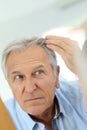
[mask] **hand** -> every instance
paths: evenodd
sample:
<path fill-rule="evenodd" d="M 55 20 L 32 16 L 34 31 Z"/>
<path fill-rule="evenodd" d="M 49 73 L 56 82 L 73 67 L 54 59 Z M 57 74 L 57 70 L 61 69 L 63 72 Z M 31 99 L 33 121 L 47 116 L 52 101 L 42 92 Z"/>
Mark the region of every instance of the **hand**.
<path fill-rule="evenodd" d="M 77 69 L 75 62 L 75 57 L 76 51 L 80 49 L 77 42 L 68 38 L 55 36 L 46 36 L 45 40 L 46 38 L 46 41 L 45 42 L 47 47 L 53 50 L 54 51 L 55 51 L 59 54 L 60 54 L 68 68 L 74 73 L 76 74 L 77 72 L 76 71 L 76 67 Z"/>

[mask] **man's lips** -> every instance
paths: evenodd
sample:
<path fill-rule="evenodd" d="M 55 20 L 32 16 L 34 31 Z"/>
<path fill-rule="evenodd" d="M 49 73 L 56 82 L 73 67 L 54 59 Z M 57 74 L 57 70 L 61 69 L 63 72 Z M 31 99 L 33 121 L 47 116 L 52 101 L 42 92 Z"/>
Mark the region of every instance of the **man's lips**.
<path fill-rule="evenodd" d="M 24 102 L 27 102 L 37 100 L 42 99 L 42 97 L 38 97 L 40 98 L 33 98 L 24 100 Z"/>

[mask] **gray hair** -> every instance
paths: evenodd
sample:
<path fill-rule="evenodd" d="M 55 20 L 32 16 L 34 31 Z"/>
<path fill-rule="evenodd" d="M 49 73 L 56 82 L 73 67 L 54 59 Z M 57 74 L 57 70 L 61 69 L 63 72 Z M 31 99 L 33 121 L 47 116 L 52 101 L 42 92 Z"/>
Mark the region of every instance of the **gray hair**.
<path fill-rule="evenodd" d="M 44 38 L 33 37 L 28 39 L 16 40 L 14 41 L 9 44 L 8 45 L 4 50 L 2 54 L 2 63 L 1 61 L 2 69 L 4 74 L 6 79 L 7 79 L 8 75 L 7 69 L 6 66 L 7 60 L 11 52 L 16 51 L 23 51 L 23 49 L 27 47 L 31 47 L 35 45 L 39 45 L 40 46 L 44 49 L 48 56 L 48 60 L 51 65 L 54 72 L 54 76 L 56 76 L 57 64 L 57 62 L 55 52 L 50 49 L 46 47 L 45 40 Z"/>

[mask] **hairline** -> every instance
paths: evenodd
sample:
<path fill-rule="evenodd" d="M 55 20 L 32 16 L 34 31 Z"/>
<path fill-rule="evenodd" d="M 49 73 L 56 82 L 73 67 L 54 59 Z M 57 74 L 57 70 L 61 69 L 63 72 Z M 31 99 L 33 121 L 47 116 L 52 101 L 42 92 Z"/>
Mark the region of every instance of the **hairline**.
<path fill-rule="evenodd" d="M 35 45 L 39 45 L 44 49 L 47 54 L 49 63 L 50 63 L 53 69 L 54 71 L 54 68 L 57 68 L 55 67 L 54 66 L 54 63 L 52 63 L 54 59 L 57 65 L 57 63 L 55 53 L 51 50 L 46 47 L 45 43 L 45 39 L 41 38 L 34 37 L 30 39 L 24 39 L 20 41 L 16 41 L 18 40 L 11 42 L 13 43 L 8 44 L 8 46 L 4 49 L 2 57 L 2 67 L 4 74 L 6 78 L 8 77 L 7 74 L 8 74 L 7 70 L 7 66 L 6 65 L 9 55 L 13 52 L 18 51 L 16 52 L 20 51 L 24 51 L 22 50 L 25 49 L 28 47 L 29 48 Z M 17 45 L 18 42 L 19 45 Z"/>

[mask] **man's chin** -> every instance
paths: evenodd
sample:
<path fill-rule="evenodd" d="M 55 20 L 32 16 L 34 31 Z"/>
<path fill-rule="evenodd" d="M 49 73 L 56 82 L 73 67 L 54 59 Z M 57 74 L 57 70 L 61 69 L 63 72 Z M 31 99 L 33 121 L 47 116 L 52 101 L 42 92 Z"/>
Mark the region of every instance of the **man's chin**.
<path fill-rule="evenodd" d="M 36 106 L 35 107 L 29 108 L 23 111 L 27 112 L 29 115 L 36 116 L 40 115 L 45 111 L 41 108 L 43 107 L 38 106 L 40 107 Z"/>

